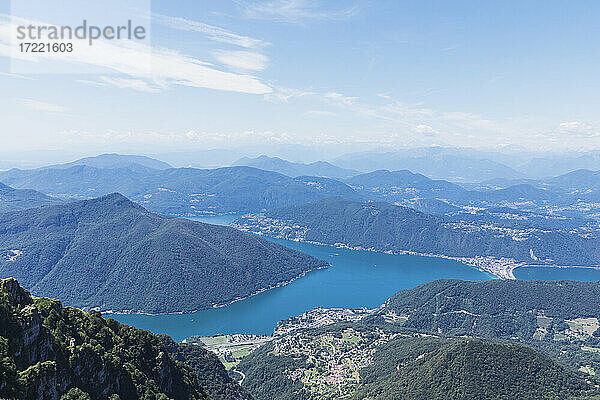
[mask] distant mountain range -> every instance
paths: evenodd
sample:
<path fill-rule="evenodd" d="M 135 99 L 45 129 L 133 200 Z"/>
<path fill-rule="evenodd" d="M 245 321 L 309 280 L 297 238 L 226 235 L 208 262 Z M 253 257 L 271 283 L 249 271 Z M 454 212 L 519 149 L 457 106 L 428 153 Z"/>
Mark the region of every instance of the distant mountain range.
<path fill-rule="evenodd" d="M 85 166 L 74 166 L 67 168 L 32 170 L 12 170 L 0 173 L 0 179 L 13 187 L 35 189 L 47 194 L 67 199 L 82 199 L 95 197 L 115 192 L 121 193 L 152 211 L 170 215 L 203 215 L 209 213 L 246 212 L 298 204 L 333 195 L 348 195 L 352 190 L 343 183 L 328 181 L 323 178 L 307 179 L 303 177 L 293 178 L 277 173 L 249 167 L 232 167 L 209 170 L 185 168 L 158 170 L 135 165 L 127 168 L 110 169 Z M 313 182 L 329 182 L 329 184 L 317 185 Z"/>
<path fill-rule="evenodd" d="M 545 180 L 499 178 L 476 184 L 458 184 L 405 170 L 377 170 L 344 179 L 310 175 L 295 175 L 303 172 L 326 173 L 318 168 L 319 164 L 296 164 L 277 159 L 266 158 L 266 162 L 285 165 L 280 170 L 293 176 L 257 168 L 241 166 L 212 169 L 177 168 L 157 169 L 167 166 L 160 163 L 126 156 L 105 155 L 80 162 L 103 166 L 75 165 L 62 165 L 32 170 L 12 170 L 0 172 L 0 181 L 19 189 L 33 189 L 53 197 L 65 200 L 91 198 L 115 192 L 121 193 L 152 211 L 167 215 L 184 216 L 246 212 L 255 212 L 301 204 L 333 196 L 340 196 L 357 201 L 383 201 L 438 215 L 451 214 L 461 209 L 507 207 L 543 214 L 551 214 L 580 218 L 596 218 L 600 213 L 600 188 L 598 172 L 580 170 Z M 328 165 L 326 169 L 340 172 L 335 166 Z"/>
<path fill-rule="evenodd" d="M 312 176 L 345 179 L 360 174 L 360 172 L 356 170 L 340 168 L 328 162 L 320 161 L 307 164 L 290 162 L 277 157 L 270 157 L 263 155 L 256 158 L 251 158 L 245 157 L 238 160 L 232 165 L 237 166 L 247 166 L 280 173 L 291 177 L 306 176 Z"/>
<path fill-rule="evenodd" d="M 345 154 L 332 160 L 332 163 L 341 167 L 355 169 L 365 172 L 381 169 L 397 170 L 406 169 L 438 179 L 443 179 L 455 182 L 481 182 L 496 179 L 546 179 L 580 169 L 600 170 L 600 151 L 561 153 L 542 153 L 515 149 L 504 151 L 489 151 L 478 149 L 438 147 L 426 147 L 391 151 L 370 151 Z"/>
<path fill-rule="evenodd" d="M 600 239 L 590 238 L 585 233 L 577 234 L 567 229 L 554 228 L 548 225 L 536 226 L 537 222 L 519 224 L 510 223 L 516 216 L 508 217 L 508 225 L 492 224 L 482 216 L 480 221 L 440 217 L 420 212 L 413 209 L 381 202 L 355 202 L 339 198 L 328 198 L 317 202 L 268 211 L 257 215 L 247 215 L 236 220 L 234 225 L 240 229 L 276 237 L 329 244 L 339 244 L 373 250 L 399 252 L 404 251 L 460 257 L 490 256 L 499 258 L 504 257 L 533 264 L 550 263 L 561 265 L 600 265 Z"/>
<path fill-rule="evenodd" d="M 73 166 L 86 166 L 98 168 L 113 169 L 130 167 L 136 165 L 153 169 L 167 169 L 173 167 L 167 163 L 149 157 L 137 155 L 124 155 L 113 153 L 110 154 L 102 154 L 97 156 L 82 158 L 72 162 L 47 166 L 40 168 L 41 169 L 46 169 L 69 168 Z"/>
<path fill-rule="evenodd" d="M 1 183 L 0 184 L 0 212 L 12 211 L 36 207 L 46 205 L 60 204 L 62 201 L 58 199 L 50 197 L 42 193 L 29 189 L 15 189 Z"/>
<path fill-rule="evenodd" d="M 0 278 L 15 277 L 36 295 L 60 298 L 68 305 L 87 308 L 98 307 L 104 310 L 129 310 L 156 313 L 192 311 L 226 303 L 291 280 L 313 269 L 326 266 L 325 262 L 254 236 L 248 235 L 231 228 L 166 217 L 151 213 L 117 193 L 101 198 L 27 210 L 0 214 Z"/>
<path fill-rule="evenodd" d="M 352 187 L 369 193 L 369 195 L 384 198 L 388 196 L 400 198 L 441 198 L 457 200 L 471 197 L 466 189 L 456 184 L 443 180 L 433 180 L 421 174 L 417 174 L 407 170 L 392 171 L 386 170 L 379 170 L 373 172 L 362 174 L 349 179 L 346 182 Z"/>
<path fill-rule="evenodd" d="M 386 152 L 377 153 L 373 152 L 351 153 L 332 160 L 335 165 L 345 168 L 354 169 L 365 172 L 383 169 L 392 170 L 408 170 L 428 176 L 435 179 L 442 179 L 457 182 L 478 182 L 498 178 L 514 179 L 524 177 L 524 174 L 504 164 L 463 152 L 439 148 L 426 148 L 422 149 L 412 149 L 404 151 Z"/>
<path fill-rule="evenodd" d="M 45 298 L 34 298 L 13 279 L 0 280 L 0 398 L 29 400 L 104 399 L 240 400 L 249 400 L 253 398 L 227 376 L 225 369 L 215 356 L 198 346 L 187 354 L 187 360 L 192 367 L 180 362 L 181 354 L 189 349 L 167 337 L 158 337 L 148 332 L 120 324 L 112 319 L 106 320 L 97 312 L 88 313 L 72 308 L 64 308 L 59 301 Z M 63 285 L 68 286 L 72 281 L 66 280 Z"/>

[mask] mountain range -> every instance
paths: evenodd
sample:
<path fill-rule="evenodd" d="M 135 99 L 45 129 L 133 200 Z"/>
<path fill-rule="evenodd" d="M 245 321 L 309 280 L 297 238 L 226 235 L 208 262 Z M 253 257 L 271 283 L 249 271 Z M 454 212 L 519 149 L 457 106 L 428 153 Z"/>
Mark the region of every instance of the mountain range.
<path fill-rule="evenodd" d="M 345 179 L 360 174 L 360 172 L 355 170 L 340 168 L 328 162 L 323 161 L 319 161 L 308 164 L 291 162 L 277 157 L 269 157 L 264 155 L 254 158 L 243 157 L 231 165 L 238 166 L 247 166 L 280 173 L 291 177 L 306 176 L 312 176 Z"/>
<path fill-rule="evenodd" d="M 289 281 L 313 269 L 327 266 L 325 262 L 304 254 L 230 228 L 153 214 L 119 194 L 112 194 L 100 198 L 0 214 L 0 278 L 15 277 L 35 295 L 59 298 L 71 306 L 108 310 L 165 313 L 196 310 L 230 302 L 257 292 Z"/>
<path fill-rule="evenodd" d="M 534 264 L 550 263 L 558 265 L 600 265 L 600 239 L 588 237 L 587 232 L 575 233 L 567 225 L 565 230 L 544 225 L 539 228 L 528 224 L 518 225 L 509 221 L 507 225 L 494 225 L 482 218 L 480 222 L 448 218 L 424 213 L 413 209 L 382 202 L 356 202 L 337 197 L 329 198 L 312 203 L 272 210 L 259 214 L 241 216 L 233 225 L 247 231 L 275 237 L 334 245 L 338 244 L 372 250 L 398 252 L 407 251 L 456 257 L 480 257 L 511 258 L 518 261 Z"/>
<path fill-rule="evenodd" d="M 328 190 L 332 185 L 316 186 L 301 178 L 293 178 L 277 173 L 249 167 L 232 167 L 209 170 L 185 168 L 158 170 L 136 165 L 125 168 L 98 168 L 86 166 L 74 166 L 67 168 L 35 170 L 12 170 L 0 173 L 0 179 L 15 188 L 32 188 L 46 194 L 66 199 L 83 199 L 95 197 L 115 192 L 119 192 L 154 212 L 171 215 L 198 215 L 253 211 L 302 203 L 333 195 L 344 195 L 351 190 L 344 184 L 338 184 L 335 191 Z"/>
<path fill-rule="evenodd" d="M 172 166 L 165 162 L 145 156 L 135 155 L 125 155 L 113 153 L 108 153 L 95 156 L 82 158 L 71 162 L 46 166 L 38 169 L 46 169 L 69 168 L 73 166 L 86 166 L 98 168 L 107 168 L 111 169 L 120 168 L 124 168 L 136 165 L 157 170 L 172 168 Z"/>
<path fill-rule="evenodd" d="M 525 175 L 502 163 L 490 160 L 477 155 L 455 149 L 434 148 L 423 148 L 389 152 L 363 152 L 346 154 L 331 161 L 336 165 L 345 168 L 368 172 L 382 169 L 395 170 L 408 170 L 428 176 L 435 179 L 442 179 L 457 182 L 478 182 L 496 178 L 517 179 Z"/>

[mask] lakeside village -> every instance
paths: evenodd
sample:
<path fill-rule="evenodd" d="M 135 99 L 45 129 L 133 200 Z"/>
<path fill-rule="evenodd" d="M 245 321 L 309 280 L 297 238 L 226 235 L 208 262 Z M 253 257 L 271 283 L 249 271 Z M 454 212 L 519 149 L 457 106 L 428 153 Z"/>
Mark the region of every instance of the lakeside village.
<path fill-rule="evenodd" d="M 305 390 L 321 398 L 333 400 L 344 397 L 355 390 L 360 383 L 360 369 L 373 364 L 373 358 L 378 347 L 398 338 L 425 337 L 438 336 L 425 333 L 400 333 L 376 327 L 372 330 L 366 331 L 349 326 L 342 325 L 337 329 L 319 331 L 317 328 L 342 322 L 356 322 L 382 309 L 367 309 L 317 308 L 299 315 L 279 322 L 271 336 L 251 335 L 247 334 L 221 335 L 210 337 L 192 337 L 183 341 L 203 346 L 217 355 L 231 375 L 241 384 L 245 378 L 245 374 L 235 368 L 243 358 L 267 343 L 272 343 L 270 354 L 281 357 L 289 356 L 306 360 L 292 369 L 284 371 L 285 377 L 301 383 Z M 584 354 L 589 353 L 600 352 L 600 348 L 590 346 L 587 341 L 600 327 L 600 323 L 597 318 L 580 318 L 562 321 L 537 313 L 537 328 L 532 338 L 536 340 L 543 340 L 548 336 L 553 343 L 571 343 Z M 391 324 L 402 323 L 410 317 L 389 312 L 381 315 L 384 321 Z M 580 371 L 593 375 L 597 372 L 588 364 L 581 366 Z"/>
<path fill-rule="evenodd" d="M 357 322 L 376 310 L 364 308 L 356 309 L 330 308 L 319 307 L 304 313 L 299 316 L 293 316 L 278 323 L 272 336 L 245 334 L 217 335 L 210 337 L 193 336 L 184 340 L 183 342 L 201 345 L 218 356 L 228 370 L 234 369 L 241 359 L 266 343 L 278 338 L 282 338 L 295 331 L 318 328 L 340 322 Z"/>

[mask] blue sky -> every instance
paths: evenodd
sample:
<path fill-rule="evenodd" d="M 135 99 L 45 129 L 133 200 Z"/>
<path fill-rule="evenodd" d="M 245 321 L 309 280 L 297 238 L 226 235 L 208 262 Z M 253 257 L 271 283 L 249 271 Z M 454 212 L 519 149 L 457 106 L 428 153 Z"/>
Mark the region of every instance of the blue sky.
<path fill-rule="evenodd" d="M 494 148 L 516 145 L 532 149 L 600 149 L 600 76 L 599 2 L 593 1 L 418 1 L 220 0 L 216 1 L 152 1 L 152 45 L 154 53 L 152 74 L 139 72 L 133 54 L 130 64 L 100 63 L 100 74 L 23 74 L 10 70 L 6 36 L 0 33 L 0 141 L 10 149 L 78 149 L 82 151 L 131 151 L 150 152 L 285 144 L 311 146 L 341 151 L 435 145 Z M 0 0 L 0 24 L 9 25 L 10 3 Z M 105 59 L 111 59 L 111 53 L 124 54 L 108 47 Z"/>

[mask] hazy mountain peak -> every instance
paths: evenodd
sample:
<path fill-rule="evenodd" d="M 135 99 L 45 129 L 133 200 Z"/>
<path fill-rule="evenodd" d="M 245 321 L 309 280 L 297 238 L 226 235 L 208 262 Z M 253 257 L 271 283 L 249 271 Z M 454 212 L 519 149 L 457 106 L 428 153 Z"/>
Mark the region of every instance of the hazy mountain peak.
<path fill-rule="evenodd" d="M 277 157 L 272 157 L 265 155 L 261 155 L 255 158 L 244 157 L 235 162 L 233 166 L 248 166 L 270 171 L 277 172 L 291 177 L 306 176 L 314 176 L 334 178 L 348 178 L 358 174 L 359 172 L 354 170 L 342 168 L 325 161 L 318 161 L 308 164 L 288 161 Z"/>
<path fill-rule="evenodd" d="M 145 156 L 139 155 L 125 155 L 114 153 L 106 153 L 95 156 L 86 157 L 70 162 L 62 164 L 57 164 L 41 168 L 41 169 L 64 168 L 68 168 L 74 166 L 86 166 L 98 168 L 105 168 L 112 169 L 136 166 L 160 170 L 172 168 L 172 166 L 165 162 Z"/>

